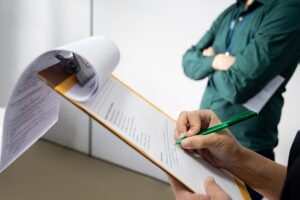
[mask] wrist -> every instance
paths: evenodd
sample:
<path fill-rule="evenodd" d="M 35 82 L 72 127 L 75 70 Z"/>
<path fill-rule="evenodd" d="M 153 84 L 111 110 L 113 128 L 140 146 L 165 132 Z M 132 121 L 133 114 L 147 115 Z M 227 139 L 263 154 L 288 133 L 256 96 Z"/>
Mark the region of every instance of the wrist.
<path fill-rule="evenodd" d="M 224 169 L 234 174 L 234 172 L 247 165 L 247 162 L 251 156 L 251 150 L 250 150 L 239 144 L 234 151 L 232 155 L 233 155 L 231 161 L 232 162 L 229 162 L 224 165 Z"/>
<path fill-rule="evenodd" d="M 212 61 L 212 65 L 211 66 L 213 70 L 218 70 L 218 68 L 216 67 L 218 67 L 217 63 L 218 55 L 214 56 L 214 57 Z"/>
<path fill-rule="evenodd" d="M 214 60 L 215 56 L 205 56 L 204 58 L 203 56 L 203 61 L 206 63 L 205 68 L 203 65 L 203 69 L 206 68 L 209 74 L 214 72 L 215 70 L 211 67 Z"/>
<path fill-rule="evenodd" d="M 212 68 L 215 70 L 223 70 L 221 69 L 222 61 L 222 55 L 224 54 L 218 54 L 216 55 L 215 55 L 213 60 L 212 63 Z"/>

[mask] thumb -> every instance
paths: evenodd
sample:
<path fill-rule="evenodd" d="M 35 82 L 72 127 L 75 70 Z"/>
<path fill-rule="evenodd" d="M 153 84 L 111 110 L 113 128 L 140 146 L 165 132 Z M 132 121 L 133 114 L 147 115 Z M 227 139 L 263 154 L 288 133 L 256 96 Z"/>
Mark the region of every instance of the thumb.
<path fill-rule="evenodd" d="M 204 182 L 204 186 L 207 193 L 210 197 L 212 199 L 231 199 L 227 193 L 216 183 L 213 177 L 207 177 Z"/>
<path fill-rule="evenodd" d="M 190 137 L 187 138 L 183 140 L 181 146 L 185 149 L 195 149 L 212 148 L 219 144 L 219 140 L 216 134 L 211 134 L 207 135 L 198 135 Z"/>

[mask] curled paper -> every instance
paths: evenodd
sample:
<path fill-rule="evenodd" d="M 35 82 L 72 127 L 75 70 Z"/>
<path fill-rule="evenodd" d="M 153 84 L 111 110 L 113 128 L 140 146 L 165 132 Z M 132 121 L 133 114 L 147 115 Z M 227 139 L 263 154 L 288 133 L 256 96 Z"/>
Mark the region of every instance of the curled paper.
<path fill-rule="evenodd" d="M 28 65 L 18 80 L 13 90 L 6 108 L 3 129 L 0 142 L 0 171 L 3 170 L 49 130 L 55 123 L 58 119 L 60 101 L 57 93 L 42 82 L 37 76 L 38 72 L 41 78 L 48 73 L 52 73 L 61 74 L 53 76 L 53 82 L 58 84 L 64 81 L 69 84 L 64 85 L 68 90 L 66 96 L 77 101 L 85 101 L 93 96 L 99 86 L 105 82 L 119 62 L 120 57 L 120 53 L 118 48 L 111 40 L 104 37 L 97 36 L 85 39 L 45 52 Z M 74 66 L 78 68 L 71 68 Z"/>

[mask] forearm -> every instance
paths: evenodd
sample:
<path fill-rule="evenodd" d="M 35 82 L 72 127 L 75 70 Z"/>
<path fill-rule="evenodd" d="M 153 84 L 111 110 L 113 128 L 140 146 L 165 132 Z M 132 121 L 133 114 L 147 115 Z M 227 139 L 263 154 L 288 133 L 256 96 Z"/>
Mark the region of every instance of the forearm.
<path fill-rule="evenodd" d="M 241 150 L 239 158 L 239 162 L 233 163 L 227 166 L 226 165 L 227 170 L 239 178 L 252 188 L 264 196 L 268 199 L 272 200 L 273 199 L 279 199 L 283 186 L 286 175 L 286 167 L 273 161 L 262 156 L 248 149 L 241 147 Z"/>
<path fill-rule="evenodd" d="M 192 79 L 197 80 L 198 80 L 202 79 L 206 77 L 210 74 L 214 72 L 214 71 L 211 65 L 213 60 L 213 56 L 203 56 L 200 51 L 196 48 L 191 48 L 191 49 L 187 51 L 183 57 L 183 61 L 182 64 L 185 75 Z"/>

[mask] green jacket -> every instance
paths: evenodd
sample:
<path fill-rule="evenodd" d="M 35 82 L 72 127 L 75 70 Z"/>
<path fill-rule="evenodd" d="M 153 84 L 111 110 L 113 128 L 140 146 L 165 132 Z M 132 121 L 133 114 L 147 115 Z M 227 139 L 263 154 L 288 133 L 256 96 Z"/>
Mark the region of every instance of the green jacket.
<path fill-rule="evenodd" d="M 278 144 L 278 131 L 277 127 L 280 120 L 281 112 L 284 102 L 282 94 L 285 90 L 285 86 L 290 79 L 296 68 L 300 58 L 300 0 L 255 0 L 246 11 L 243 4 L 239 1 L 228 8 L 215 20 L 211 27 L 195 46 L 193 46 L 183 55 L 183 66 L 184 72 L 190 79 L 199 80 L 208 77 L 209 79 L 200 107 L 202 109 L 212 109 L 223 121 L 247 109 L 241 105 L 257 94 L 271 80 L 278 75 L 284 76 L 285 81 L 267 103 L 256 118 L 241 123 L 233 126 L 230 130 L 243 145 L 256 151 L 272 149 Z M 226 52 L 226 40 L 228 32 L 232 19 L 237 16 L 238 19 L 234 29 L 230 45 L 230 54 L 236 57 L 235 61 L 228 71 L 214 71 L 212 67 L 213 56 L 206 57 L 201 54 L 202 50 L 212 45 L 216 54 Z"/>

